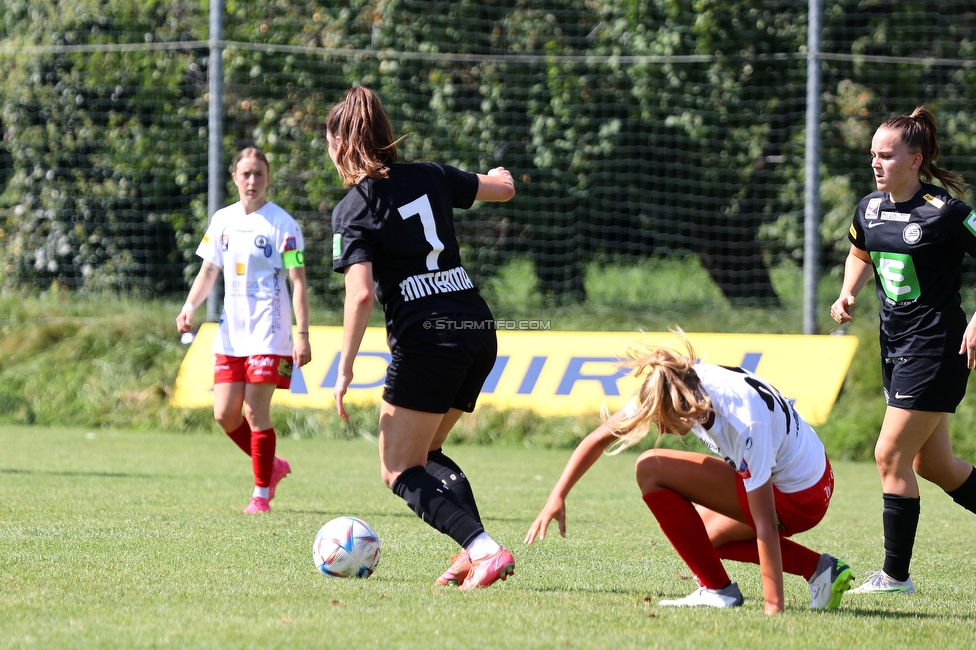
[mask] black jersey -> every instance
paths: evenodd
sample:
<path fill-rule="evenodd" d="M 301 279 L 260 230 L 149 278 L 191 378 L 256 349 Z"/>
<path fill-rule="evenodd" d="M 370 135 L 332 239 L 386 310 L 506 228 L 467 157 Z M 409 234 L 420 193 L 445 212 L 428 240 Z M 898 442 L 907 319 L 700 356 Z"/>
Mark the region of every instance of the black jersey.
<path fill-rule="evenodd" d="M 462 266 L 453 219 L 453 208 L 470 208 L 475 199 L 479 184 L 477 175 L 438 163 L 394 164 L 386 179 L 365 179 L 352 188 L 332 212 L 333 242 L 333 269 L 340 272 L 353 263 L 369 261 L 372 265 L 377 296 L 384 309 L 389 340 L 391 347 L 407 326 L 420 320 L 445 314 L 468 314 L 484 319 L 493 319 L 491 312 Z"/>
<path fill-rule="evenodd" d="M 924 184 L 910 201 L 894 204 L 886 192 L 876 191 L 863 198 L 857 208 L 848 236 L 853 245 L 869 253 L 873 262 L 877 291 L 881 306 L 880 342 L 882 357 L 919 356 L 947 356 L 957 354 L 967 323 L 966 315 L 961 308 L 961 263 L 965 253 L 976 256 L 976 215 L 968 205 L 950 197 L 946 190 L 931 184 Z"/>

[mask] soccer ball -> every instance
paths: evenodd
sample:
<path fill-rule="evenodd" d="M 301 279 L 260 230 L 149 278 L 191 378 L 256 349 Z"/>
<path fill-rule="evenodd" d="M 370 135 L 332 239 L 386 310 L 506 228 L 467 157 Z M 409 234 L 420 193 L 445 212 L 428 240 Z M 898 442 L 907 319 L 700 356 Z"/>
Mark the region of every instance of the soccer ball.
<path fill-rule="evenodd" d="M 338 577 L 368 577 L 375 571 L 380 559 L 380 543 L 377 535 L 367 523 L 355 517 L 345 516 L 331 520 L 320 529 L 314 539 L 312 549 L 313 560 L 317 569 L 327 576 Z"/>

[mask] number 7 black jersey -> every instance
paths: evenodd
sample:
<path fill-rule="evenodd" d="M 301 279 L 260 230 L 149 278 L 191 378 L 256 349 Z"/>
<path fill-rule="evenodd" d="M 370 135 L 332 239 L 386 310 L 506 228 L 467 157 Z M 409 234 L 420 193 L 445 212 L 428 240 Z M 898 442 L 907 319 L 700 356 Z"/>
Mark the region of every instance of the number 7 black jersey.
<path fill-rule="evenodd" d="M 365 179 L 352 188 L 332 212 L 333 242 L 333 269 L 338 272 L 355 263 L 371 261 L 377 296 L 384 309 L 391 347 L 406 327 L 417 321 L 443 314 L 470 314 L 480 320 L 493 318 L 491 312 L 462 266 L 453 219 L 453 208 L 468 209 L 474 202 L 479 186 L 478 175 L 437 163 L 394 164 L 386 179 Z"/>
<path fill-rule="evenodd" d="M 961 307 L 961 266 L 964 253 L 976 256 L 976 215 L 968 205 L 951 197 L 942 187 L 925 183 L 911 200 L 903 203 L 893 203 L 886 192 L 877 191 L 863 198 L 857 208 L 848 236 L 854 246 L 869 253 L 873 262 L 877 292 L 881 305 L 880 341 L 882 357 L 923 356 L 937 357 L 956 355 L 967 324 L 966 316 Z"/>

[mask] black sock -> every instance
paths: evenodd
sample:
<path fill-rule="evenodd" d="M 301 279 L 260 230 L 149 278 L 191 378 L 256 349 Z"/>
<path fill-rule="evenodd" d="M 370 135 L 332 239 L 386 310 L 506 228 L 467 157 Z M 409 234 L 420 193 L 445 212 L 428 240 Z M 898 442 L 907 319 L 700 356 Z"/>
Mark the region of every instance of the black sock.
<path fill-rule="evenodd" d="M 460 546 L 465 547 L 485 530 L 483 526 L 470 515 L 452 491 L 431 475 L 422 466 L 415 466 L 407 469 L 398 476 L 391 488 L 395 494 L 404 500 L 424 522 L 455 540 Z"/>
<path fill-rule="evenodd" d="M 970 511 L 976 513 L 976 467 L 974 467 L 969 476 L 959 488 L 947 493 L 956 503 Z"/>
<path fill-rule="evenodd" d="M 909 579 L 909 570 L 919 517 L 920 507 L 920 499 L 885 493 L 883 497 L 884 502 L 883 521 L 885 556 L 883 571 L 890 577 L 900 582 Z"/>
<path fill-rule="evenodd" d="M 439 480 L 451 490 L 472 517 L 480 523 L 481 519 L 472 489 L 464 473 L 454 461 L 443 453 L 441 448 L 430 452 L 427 457 L 426 472 Z"/>

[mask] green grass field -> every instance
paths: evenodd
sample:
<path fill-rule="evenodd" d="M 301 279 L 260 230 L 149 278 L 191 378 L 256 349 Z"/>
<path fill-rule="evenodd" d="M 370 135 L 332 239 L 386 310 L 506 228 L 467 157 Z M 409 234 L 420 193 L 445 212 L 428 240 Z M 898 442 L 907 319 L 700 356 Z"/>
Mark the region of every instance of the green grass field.
<path fill-rule="evenodd" d="M 509 581 L 471 594 L 432 585 L 455 549 L 452 541 L 424 525 L 380 483 L 375 446 L 366 441 L 281 438 L 278 451 L 291 462 L 294 473 L 282 482 L 269 516 L 241 515 L 251 491 L 248 459 L 222 436 L 9 426 L 0 430 L 0 648 L 78 648 L 648 648 L 793 648 L 959 648 L 976 646 L 976 572 L 971 558 L 976 519 L 930 485 L 923 485 L 923 510 L 912 571 L 919 591 L 914 596 L 846 597 L 839 612 L 809 612 L 807 583 L 795 576 L 786 577 L 787 614 L 771 619 L 763 614 L 758 567 L 729 563 L 729 570 L 747 598 L 744 607 L 732 610 L 674 610 L 657 606 L 658 599 L 684 596 L 695 585 L 638 496 L 633 477 L 634 454 L 603 458 L 569 496 L 569 538 L 556 535 L 529 548 L 520 543 L 570 452 L 467 445 L 449 449 L 472 479 L 489 532 L 512 549 L 519 564 Z M 836 496 L 824 523 L 798 539 L 848 560 L 857 573 L 878 568 L 882 554 L 879 480 L 872 464 L 838 462 Z M 326 520 L 345 514 L 362 517 L 376 529 L 382 541 L 382 562 L 369 580 L 331 579 L 317 573 L 310 558 L 313 535 Z"/>

